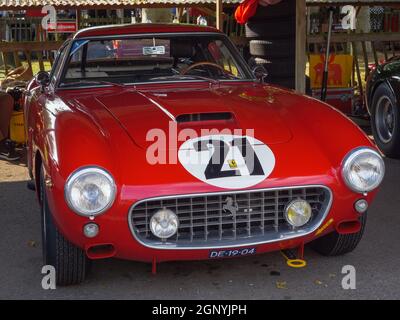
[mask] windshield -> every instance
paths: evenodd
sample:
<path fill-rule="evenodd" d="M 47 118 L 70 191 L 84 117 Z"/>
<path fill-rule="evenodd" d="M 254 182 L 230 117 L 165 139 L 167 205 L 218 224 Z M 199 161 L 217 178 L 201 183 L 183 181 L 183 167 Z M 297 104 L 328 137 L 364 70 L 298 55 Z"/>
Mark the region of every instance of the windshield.
<path fill-rule="evenodd" d="M 60 81 L 60 86 L 72 86 L 98 83 L 114 83 L 125 84 L 180 81 L 194 81 L 253 80 L 251 73 L 229 41 L 223 35 L 195 35 L 173 35 L 152 37 L 152 36 L 129 38 L 96 39 L 90 40 L 75 40 L 71 47 L 70 53 Z"/>

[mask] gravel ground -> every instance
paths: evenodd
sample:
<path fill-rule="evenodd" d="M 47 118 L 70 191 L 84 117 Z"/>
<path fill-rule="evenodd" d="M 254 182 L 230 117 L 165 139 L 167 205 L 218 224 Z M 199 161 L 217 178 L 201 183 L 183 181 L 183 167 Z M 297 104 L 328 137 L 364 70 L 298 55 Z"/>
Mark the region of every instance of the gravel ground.
<path fill-rule="evenodd" d="M 400 277 L 398 276 L 400 260 L 400 217 L 398 209 L 400 205 L 399 187 L 400 177 L 400 161 L 386 159 L 387 175 L 376 201 L 370 209 L 366 233 L 357 250 L 345 256 L 332 258 L 322 257 L 307 248 L 305 255 L 308 265 L 305 269 L 289 269 L 279 253 L 266 254 L 231 260 L 163 263 L 158 266 L 158 275 L 152 275 L 148 264 L 113 259 L 95 262 L 91 273 L 85 284 L 48 291 L 41 289 L 41 271 L 40 216 L 34 193 L 26 189 L 27 172 L 23 164 L 18 165 L 0 161 L 0 299 L 180 299 L 322 299 L 400 299 Z M 344 265 L 353 265 L 356 269 L 357 290 L 342 290 L 341 283 L 343 276 L 340 271 Z"/>

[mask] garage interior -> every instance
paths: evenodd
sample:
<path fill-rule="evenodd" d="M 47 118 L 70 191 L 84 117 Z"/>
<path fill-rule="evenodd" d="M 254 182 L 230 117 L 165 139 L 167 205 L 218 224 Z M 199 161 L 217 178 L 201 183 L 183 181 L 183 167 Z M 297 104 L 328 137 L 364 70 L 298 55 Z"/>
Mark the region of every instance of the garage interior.
<path fill-rule="evenodd" d="M 224 264 L 206 261 L 164 264 L 156 278 L 152 277 L 146 265 L 123 261 L 105 261 L 98 264 L 85 289 L 73 288 L 44 293 L 39 286 L 41 260 L 40 259 L 39 209 L 34 205 L 34 194 L 26 192 L 27 175 L 24 157 L 17 162 L 0 161 L 0 200 L 1 206 L 0 231 L 4 236 L 0 249 L 9 258 L 0 265 L 0 298 L 88 298 L 93 299 L 120 298 L 163 299 L 166 295 L 171 299 L 201 298 L 212 299 L 248 299 L 301 299 L 305 298 L 352 299 L 399 298 L 398 256 L 400 237 L 391 226 L 400 224 L 400 219 L 397 210 L 399 204 L 397 188 L 400 177 L 400 161 L 385 158 L 388 174 L 377 200 L 372 208 L 366 238 L 357 253 L 335 260 L 320 257 L 307 251 L 308 267 L 301 271 L 287 269 L 280 253 L 229 261 Z M 194 22 L 197 16 L 184 15 L 190 7 L 208 18 L 208 22 L 227 33 L 250 63 L 263 65 L 269 73 L 268 82 L 312 95 L 309 80 L 310 69 L 309 56 L 322 54 L 326 51 L 328 8 L 333 6 L 336 11 L 343 5 L 354 5 L 361 16 L 368 7 L 381 6 L 385 8 L 382 30 L 378 31 L 360 28 L 354 31 L 337 30 L 332 34 L 331 47 L 333 54 L 354 55 L 349 86 L 354 95 L 349 113 L 370 134 L 363 98 L 367 76 L 375 66 L 390 58 L 400 55 L 400 9 L 399 1 L 347 0 L 285 0 L 280 4 L 270 8 L 261 8 L 244 26 L 234 22 L 234 10 L 241 0 L 154 1 L 146 5 L 143 1 L 68 1 L 68 7 L 58 5 L 59 1 L 47 0 L 48 4 L 55 5 L 63 21 L 76 21 L 77 29 L 96 25 L 131 23 L 138 8 L 176 8 L 176 16 L 181 23 Z M 41 29 L 38 13 L 43 1 L 16 1 L 0 0 L 0 10 L 8 14 L 0 16 L 0 82 L 14 69 L 23 66 L 29 70 L 20 80 L 25 81 L 40 70 L 49 70 L 54 60 L 54 54 L 69 34 L 65 33 L 48 34 Z M 342 266 L 354 264 L 360 269 L 358 290 L 344 292 L 340 288 Z M 37 270 L 26 270 L 26 265 L 34 265 Z M 15 225 L 13 230 L 5 226 Z M 140 291 L 131 288 L 147 288 Z M 27 16 L 29 10 L 33 16 Z"/>

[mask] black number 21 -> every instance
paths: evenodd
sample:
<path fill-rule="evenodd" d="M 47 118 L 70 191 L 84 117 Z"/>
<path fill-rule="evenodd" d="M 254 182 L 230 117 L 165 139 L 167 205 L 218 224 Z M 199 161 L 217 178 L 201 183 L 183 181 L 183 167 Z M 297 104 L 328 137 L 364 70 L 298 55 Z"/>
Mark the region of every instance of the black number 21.
<path fill-rule="evenodd" d="M 210 159 L 205 171 L 205 176 L 207 180 L 212 179 L 241 176 L 240 170 L 235 169 L 224 171 L 222 171 L 223 164 L 225 163 L 229 150 L 234 147 L 238 147 L 242 155 L 246 165 L 250 173 L 251 176 L 265 175 L 259 159 L 252 145 L 251 145 L 246 137 L 232 139 L 231 145 L 225 141 L 214 139 L 199 141 L 194 146 L 197 152 L 207 151 L 210 150 L 210 145 L 214 146 L 214 152 Z"/>

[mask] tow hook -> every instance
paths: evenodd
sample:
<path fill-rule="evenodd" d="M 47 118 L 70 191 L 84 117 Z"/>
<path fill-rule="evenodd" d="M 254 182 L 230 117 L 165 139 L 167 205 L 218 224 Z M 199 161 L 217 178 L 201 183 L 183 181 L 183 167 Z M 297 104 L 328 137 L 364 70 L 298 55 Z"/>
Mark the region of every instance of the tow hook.
<path fill-rule="evenodd" d="M 152 275 L 156 275 L 157 273 L 157 261 L 155 255 L 152 260 Z"/>
<path fill-rule="evenodd" d="M 287 265 L 292 268 L 303 268 L 307 266 L 307 262 L 304 259 L 304 244 L 303 244 L 299 246 L 297 254 L 296 253 L 294 249 L 281 250 L 282 255 L 286 260 Z"/>

